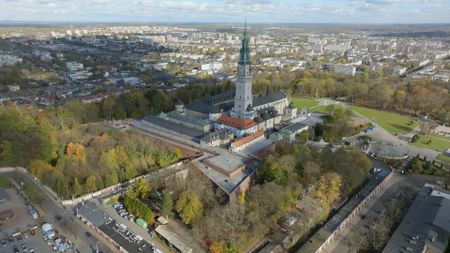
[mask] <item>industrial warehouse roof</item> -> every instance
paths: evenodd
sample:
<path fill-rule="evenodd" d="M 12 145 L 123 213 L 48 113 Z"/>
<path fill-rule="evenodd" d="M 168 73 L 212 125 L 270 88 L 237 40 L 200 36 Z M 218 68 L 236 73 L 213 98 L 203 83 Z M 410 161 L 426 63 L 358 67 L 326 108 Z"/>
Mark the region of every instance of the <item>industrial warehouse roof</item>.
<path fill-rule="evenodd" d="M 171 230 L 168 226 L 164 225 L 159 225 L 155 230 L 155 232 L 159 234 L 161 236 L 172 245 L 176 248 L 182 253 L 193 253 L 192 249 L 187 246 L 178 235 Z"/>
<path fill-rule="evenodd" d="M 174 131 L 184 135 L 189 136 L 193 138 L 198 138 L 202 136 L 203 132 L 197 129 L 193 128 L 177 123 L 158 117 L 150 115 L 146 116 L 141 120 L 148 122 L 166 129 L 170 131 Z"/>
<path fill-rule="evenodd" d="M 225 152 L 221 154 L 205 160 L 207 163 L 217 167 L 224 171 L 229 172 L 231 172 L 243 166 L 245 166 L 245 164 L 248 160 L 248 159 L 242 156 L 237 155 L 230 152 Z"/>
<path fill-rule="evenodd" d="M 432 253 L 437 252 L 444 252 L 450 233 L 450 192 L 437 188 L 433 189 L 433 187 L 425 186 L 416 197 L 413 203 L 408 210 L 402 221 L 382 252 L 398 252 L 402 251 L 409 252 L 424 252 L 424 248 L 428 252 Z"/>
<path fill-rule="evenodd" d="M 257 161 L 234 154 L 226 151 L 215 157 L 208 159 L 209 163 L 213 163 L 222 166 L 222 169 L 232 171 L 240 166 L 245 164 L 247 165 L 245 169 L 239 173 L 230 178 L 226 175 L 215 170 L 210 168 L 207 164 L 199 161 L 194 162 L 199 169 L 218 186 L 226 193 L 229 195 L 248 177 L 255 173 L 257 167 L 256 165 Z"/>

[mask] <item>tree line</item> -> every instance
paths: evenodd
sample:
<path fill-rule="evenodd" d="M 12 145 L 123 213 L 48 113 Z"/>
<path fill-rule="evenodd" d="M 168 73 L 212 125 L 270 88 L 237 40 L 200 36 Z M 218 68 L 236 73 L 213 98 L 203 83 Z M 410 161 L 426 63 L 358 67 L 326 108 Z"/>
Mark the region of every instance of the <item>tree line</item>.
<path fill-rule="evenodd" d="M 329 72 L 301 71 L 290 71 L 286 68 L 276 72 L 263 72 L 255 75 L 253 87 L 256 93 L 263 93 L 282 89 L 294 96 L 327 97 L 347 100 L 349 102 L 368 107 L 385 110 L 395 111 L 401 113 L 415 115 L 427 115 L 436 120 L 446 123 L 450 123 L 450 83 L 427 80 L 411 80 L 394 77 L 384 77 L 378 73 L 365 71 L 361 74 L 352 76 Z"/>
<path fill-rule="evenodd" d="M 119 131 L 102 123 L 89 123 L 78 109 L 87 110 L 83 105 L 74 109 L 70 105 L 53 109 L 39 109 L 34 107 L 22 108 L 12 105 L 7 105 L 0 108 L 0 166 L 21 166 L 26 167 L 37 177 L 52 188 L 63 198 L 70 198 L 110 186 L 167 165 L 179 159 L 182 154 L 179 150 L 162 148 L 154 144 L 151 140 L 132 130 L 124 132 Z"/>

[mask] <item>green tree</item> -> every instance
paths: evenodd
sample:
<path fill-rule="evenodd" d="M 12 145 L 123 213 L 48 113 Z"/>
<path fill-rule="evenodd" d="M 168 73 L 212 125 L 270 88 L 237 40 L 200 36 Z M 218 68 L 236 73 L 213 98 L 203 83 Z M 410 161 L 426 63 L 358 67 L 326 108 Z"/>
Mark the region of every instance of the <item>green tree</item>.
<path fill-rule="evenodd" d="M 119 179 L 118 174 L 116 170 L 113 170 L 110 175 L 107 176 L 105 182 L 105 186 L 108 187 L 119 183 Z"/>
<path fill-rule="evenodd" d="M 114 111 L 114 118 L 118 120 L 121 119 L 126 119 L 127 117 L 126 111 L 125 110 L 122 106 L 118 105 L 118 107 L 117 105 Z"/>
<path fill-rule="evenodd" d="M 169 217 L 170 216 L 172 215 L 172 211 L 174 207 L 174 203 L 172 198 L 168 193 L 164 193 L 163 196 L 162 202 L 161 209 L 162 214 Z"/>
<path fill-rule="evenodd" d="M 332 124 L 345 124 L 349 120 L 350 112 L 348 109 L 342 106 L 338 105 L 330 105 L 326 107 L 329 117 L 329 122 Z"/>
<path fill-rule="evenodd" d="M 85 183 L 85 192 L 89 193 L 94 192 L 97 190 L 97 180 L 95 176 L 91 175 L 92 176 L 88 176 Z"/>
<path fill-rule="evenodd" d="M 284 172 L 282 167 L 274 156 L 271 156 L 265 160 L 261 166 L 258 171 L 261 178 L 263 182 L 274 182 L 278 184 L 282 184 L 285 180 L 285 172 Z"/>
<path fill-rule="evenodd" d="M 15 165 L 14 164 L 15 157 L 14 153 L 14 150 L 11 142 L 6 140 L 5 140 L 1 142 L 0 147 L 0 165 L 7 166 Z"/>
<path fill-rule="evenodd" d="M 148 198 L 151 190 L 150 184 L 143 178 L 140 178 L 137 182 L 135 188 L 136 186 L 136 190 L 138 193 L 138 197 L 142 200 L 144 200 Z"/>
<path fill-rule="evenodd" d="M 82 194 L 82 187 L 79 182 L 77 177 L 74 177 L 73 188 L 73 192 L 74 196 L 78 196 Z"/>
<path fill-rule="evenodd" d="M 411 162 L 410 167 L 413 173 L 419 173 L 417 174 L 423 173 L 424 169 L 423 167 L 423 163 L 419 158 L 415 157 L 416 158 L 413 158 Z"/>

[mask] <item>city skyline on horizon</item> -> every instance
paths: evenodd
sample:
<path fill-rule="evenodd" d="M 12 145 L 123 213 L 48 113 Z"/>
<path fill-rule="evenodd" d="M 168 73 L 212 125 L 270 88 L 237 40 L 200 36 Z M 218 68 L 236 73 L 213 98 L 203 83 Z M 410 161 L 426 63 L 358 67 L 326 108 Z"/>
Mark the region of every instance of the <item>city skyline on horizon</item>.
<path fill-rule="evenodd" d="M 4 22 L 67 23 L 205 23 L 243 23 L 243 15 L 248 17 L 249 23 L 280 24 L 296 23 L 339 24 L 439 24 L 450 23 L 450 2 L 443 0 L 322 0 L 315 1 L 276 0 L 228 0 L 224 1 L 212 0 L 157 1 L 153 0 L 78 0 L 0 0 L 1 9 L 0 14 L 0 22 Z"/>

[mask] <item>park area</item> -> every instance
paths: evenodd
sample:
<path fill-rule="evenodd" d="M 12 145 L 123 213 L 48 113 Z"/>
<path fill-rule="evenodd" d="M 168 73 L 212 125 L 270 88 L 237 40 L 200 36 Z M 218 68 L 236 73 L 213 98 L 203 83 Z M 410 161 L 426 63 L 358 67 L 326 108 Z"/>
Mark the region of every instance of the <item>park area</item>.
<path fill-rule="evenodd" d="M 419 137 L 417 141 L 412 144 L 419 147 L 420 147 L 432 149 L 438 151 L 442 151 L 447 149 L 450 148 L 450 138 L 448 137 L 441 136 L 434 134 L 430 134 L 429 136 L 419 135 Z"/>
<path fill-rule="evenodd" d="M 355 112 L 360 114 L 375 122 L 388 131 L 392 133 L 399 133 L 403 134 L 407 133 L 411 131 L 420 123 L 419 120 L 414 119 L 410 117 L 401 115 L 400 114 L 371 109 L 353 105 L 349 105 L 349 108 Z"/>
<path fill-rule="evenodd" d="M 298 110 L 302 110 L 302 109 L 306 108 L 310 111 L 317 112 L 325 113 L 326 111 L 326 105 L 321 105 L 316 99 L 312 98 L 306 98 L 292 97 L 291 100 L 291 102 L 295 104 Z"/>

